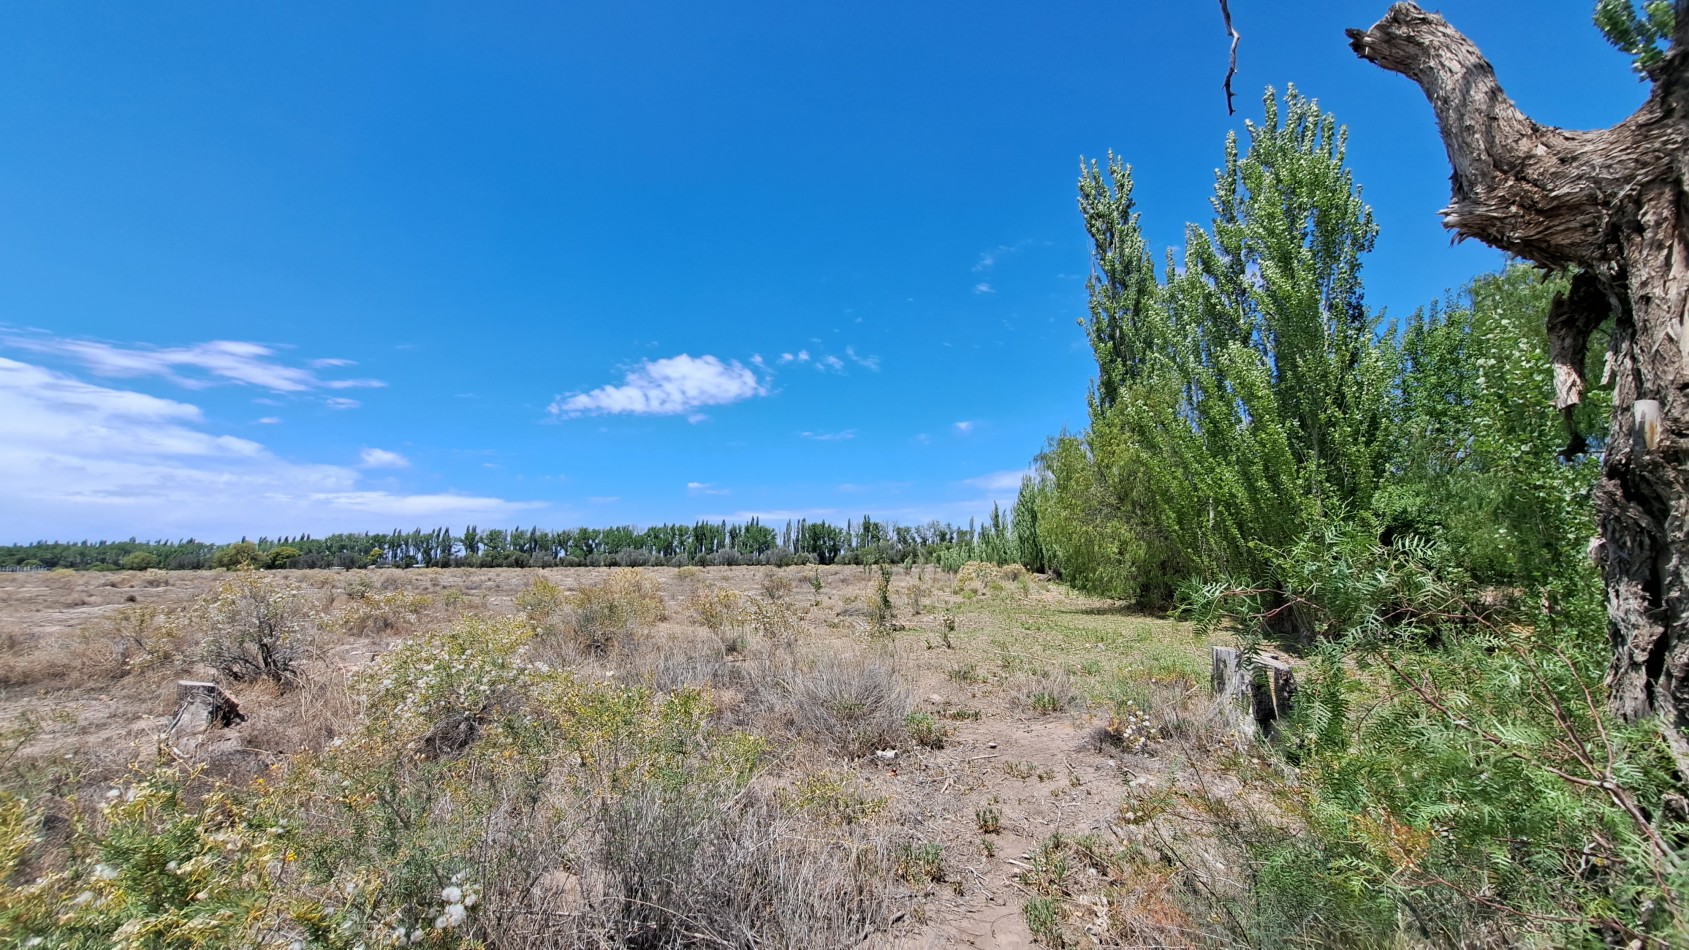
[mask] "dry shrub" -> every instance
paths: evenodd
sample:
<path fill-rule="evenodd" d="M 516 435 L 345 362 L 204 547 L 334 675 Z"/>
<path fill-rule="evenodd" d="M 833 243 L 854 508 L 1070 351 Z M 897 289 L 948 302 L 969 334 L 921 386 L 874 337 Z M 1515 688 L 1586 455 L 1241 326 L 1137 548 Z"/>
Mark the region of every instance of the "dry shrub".
<path fill-rule="evenodd" d="M 600 657 L 614 650 L 629 651 L 638 633 L 666 617 L 666 607 L 658 584 L 644 569 L 617 569 L 604 581 L 566 594 L 541 577 L 517 597 L 517 605 L 536 630 L 535 651 L 541 658 L 566 662 L 581 653 Z"/>
<path fill-rule="evenodd" d="M 817 743 L 844 757 L 860 757 L 878 749 L 897 748 L 906 741 L 906 721 L 914 706 L 912 689 L 889 654 L 870 654 L 859 652 L 828 652 L 794 665 L 759 695 L 765 714 L 797 736 Z"/>
<path fill-rule="evenodd" d="M 399 635 L 410 631 L 432 602 L 428 595 L 401 591 L 376 591 L 371 589 L 352 596 L 350 587 L 348 603 L 329 616 L 326 627 L 339 635 L 356 638 Z"/>
<path fill-rule="evenodd" d="M 274 579 L 249 570 L 237 573 L 189 608 L 189 622 L 204 631 L 199 650 L 199 659 L 214 670 L 238 682 L 269 681 L 285 686 L 298 684 L 304 677 L 302 665 L 312 649 L 320 617 L 312 606 L 310 592 L 299 585 Z"/>
<path fill-rule="evenodd" d="M 955 594 L 981 594 L 986 592 L 992 584 L 998 582 L 1000 577 L 998 569 L 995 565 L 985 562 L 974 561 L 968 562 L 958 569 L 954 582 Z"/>
<path fill-rule="evenodd" d="M 1186 948 L 1208 945 L 1180 902 L 1175 873 L 1165 867 L 1138 864 L 1126 868 L 1120 882 L 1106 892 L 1096 906 L 1097 919 L 1094 928 L 1100 946 Z"/>
<path fill-rule="evenodd" d="M 84 652 L 93 662 L 89 672 L 98 672 L 110 681 L 136 673 L 181 670 L 190 657 L 183 644 L 183 619 L 180 613 L 149 605 L 132 605 L 109 613 L 83 629 L 78 638 Z"/>
<path fill-rule="evenodd" d="M 795 585 L 791 577 L 786 573 L 778 569 L 770 569 L 762 575 L 759 583 L 760 589 L 765 599 L 771 602 L 778 602 L 784 600 L 793 590 Z"/>
<path fill-rule="evenodd" d="M 776 647 L 788 650 L 795 645 L 803 617 L 798 608 L 784 602 L 753 603 L 752 608 L 752 624 L 758 635 Z"/>
<path fill-rule="evenodd" d="M 686 602 L 686 609 L 698 622 L 717 637 L 725 654 L 741 653 L 746 647 L 744 629 L 752 616 L 754 602 L 736 590 L 713 586 L 696 591 Z"/>
<path fill-rule="evenodd" d="M 644 569 L 616 569 L 607 580 L 572 593 L 568 598 L 569 612 L 565 620 L 565 630 L 580 645 L 599 652 L 611 645 L 632 637 L 637 631 L 666 618 L 666 607 L 658 584 Z"/>

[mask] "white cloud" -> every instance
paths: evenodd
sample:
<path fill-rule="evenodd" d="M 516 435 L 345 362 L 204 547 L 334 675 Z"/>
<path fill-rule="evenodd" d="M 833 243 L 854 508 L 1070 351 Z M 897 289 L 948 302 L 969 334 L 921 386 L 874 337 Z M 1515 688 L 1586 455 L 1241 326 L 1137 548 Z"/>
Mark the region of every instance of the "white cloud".
<path fill-rule="evenodd" d="M 996 292 L 989 282 L 981 282 L 974 285 L 973 292 L 976 294 L 992 294 Z"/>
<path fill-rule="evenodd" d="M 251 535 L 386 529 L 404 523 L 436 524 L 509 517 L 538 505 L 447 492 L 421 495 L 365 490 L 354 467 L 287 461 L 255 441 L 204 431 L 204 415 L 195 405 L 97 385 L 38 366 L 0 357 L 0 507 L 0 542 L 45 538 L 196 537 L 219 540 Z"/>
<path fill-rule="evenodd" d="M 693 481 L 686 484 L 689 494 L 716 496 L 732 494 L 730 490 L 719 487 L 711 483 Z"/>
<path fill-rule="evenodd" d="M 686 421 L 690 424 L 696 425 L 707 421 L 711 418 L 707 414 L 699 412 L 688 415 Z"/>
<path fill-rule="evenodd" d="M 958 433 L 966 435 L 970 433 L 975 429 L 977 424 L 972 421 L 965 420 L 954 423 L 954 428 Z"/>
<path fill-rule="evenodd" d="M 823 372 L 844 373 L 844 363 L 837 356 L 827 355 L 816 361 L 816 369 Z"/>
<path fill-rule="evenodd" d="M 796 362 L 800 363 L 810 361 L 811 357 L 810 353 L 806 350 L 799 350 L 796 354 L 788 353 L 782 353 L 777 362 L 782 365 Z"/>
<path fill-rule="evenodd" d="M 255 420 L 259 424 L 270 425 L 279 424 L 283 421 L 280 417 L 270 416 L 266 416 Z"/>
<path fill-rule="evenodd" d="M 324 403 L 327 408 L 334 410 L 347 410 L 359 408 L 362 404 L 357 400 L 348 398 L 336 397 L 331 397 L 324 400 Z"/>
<path fill-rule="evenodd" d="M 360 467 L 368 469 L 381 468 L 408 468 L 412 463 L 402 454 L 377 448 L 364 448 L 360 454 Z"/>
<path fill-rule="evenodd" d="M 1030 474 L 1030 470 L 1012 470 L 995 472 L 963 480 L 962 484 L 991 492 L 999 492 L 1009 490 L 1018 491 L 1024 476 Z"/>
<path fill-rule="evenodd" d="M 849 429 L 831 433 L 805 431 L 799 434 L 804 438 L 819 441 L 840 441 L 853 439 L 856 433 L 854 429 Z"/>
<path fill-rule="evenodd" d="M 871 371 L 879 372 L 880 366 L 880 358 L 877 356 L 869 356 L 865 357 L 861 356 L 855 351 L 854 346 L 847 346 L 845 352 L 847 357 L 853 362 Z"/>
<path fill-rule="evenodd" d="M 5 343 L 20 349 L 72 359 L 97 375 L 111 378 L 162 377 L 186 388 L 201 389 L 221 382 L 255 386 L 275 392 L 295 393 L 313 390 L 380 387 L 386 384 L 374 379 L 331 380 L 322 378 L 309 369 L 284 364 L 273 347 L 253 342 L 221 340 L 170 348 L 153 347 L 141 344 L 127 346 L 87 340 L 76 340 L 47 336 L 8 336 Z M 311 361 L 308 366 L 318 369 L 353 365 L 351 360 L 329 358 Z"/>
<path fill-rule="evenodd" d="M 754 372 L 737 361 L 724 362 L 715 356 L 694 357 L 682 354 L 674 357 L 644 362 L 626 375 L 622 385 L 608 385 L 586 392 L 559 396 L 548 408 L 553 415 L 570 418 L 586 415 L 618 414 L 671 415 L 692 413 L 700 407 L 724 405 L 767 394 L 767 388 Z"/>

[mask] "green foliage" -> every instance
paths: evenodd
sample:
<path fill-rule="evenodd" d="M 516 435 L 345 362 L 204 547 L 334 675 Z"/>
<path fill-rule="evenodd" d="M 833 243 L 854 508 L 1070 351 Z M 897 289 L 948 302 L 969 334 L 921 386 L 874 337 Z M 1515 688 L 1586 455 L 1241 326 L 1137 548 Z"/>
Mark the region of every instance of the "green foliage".
<path fill-rule="evenodd" d="M 285 545 L 270 549 L 263 554 L 263 566 L 268 569 L 278 569 L 291 567 L 302 555 L 301 551 L 294 547 Z"/>
<path fill-rule="evenodd" d="M 1216 214 L 1209 230 L 1189 229 L 1183 266 L 1157 280 L 1133 207 L 1130 169 L 1111 155 L 1107 175 L 1093 162 L 1081 175 L 1080 204 L 1094 247 L 1090 317 L 1085 324 L 1099 368 L 1087 433 L 1056 439 L 1040 460 L 1041 478 L 1023 489 L 1023 502 L 1036 510 L 1037 537 L 1050 566 L 1087 588 L 1148 603 L 1166 602 L 1181 579 L 1194 575 L 1269 576 L 1272 566 L 1263 551 L 1286 544 L 1336 513 L 1368 506 L 1385 465 L 1384 447 L 1395 356 L 1362 302 L 1358 258 L 1371 247 L 1376 230 L 1344 163 L 1345 131 L 1292 88 L 1282 103 L 1269 91 L 1263 123 L 1250 125 L 1247 151 L 1229 138 L 1213 202 Z"/>
<path fill-rule="evenodd" d="M 218 550 L 212 560 L 213 566 L 220 569 L 233 570 L 263 566 L 266 560 L 255 543 L 248 541 L 241 541 Z"/>
<path fill-rule="evenodd" d="M 1463 298 L 1415 317 L 1404 334 L 1399 420 L 1391 476 L 1375 506 L 1387 534 L 1432 537 L 1451 546 L 1450 559 L 1466 568 L 1478 582 L 1493 585 L 1542 585 L 1564 576 L 1593 576 L 1581 567 L 1595 527 L 1589 494 L 1599 466 L 1593 453 L 1562 459 L 1571 437 L 1566 422 L 1552 409 L 1554 390 L 1544 319 L 1553 295 L 1566 289 L 1563 280 L 1544 281 L 1529 268 L 1520 266 L 1474 281 Z M 1607 389 L 1594 386 L 1571 418 L 1576 430 L 1600 444 L 1604 439 L 1612 400 Z M 1593 353 L 1585 376 L 1599 380 L 1601 356 Z"/>
<path fill-rule="evenodd" d="M 260 933 L 279 920 L 270 891 L 291 869 L 292 856 L 252 809 L 250 800 L 222 789 L 195 795 L 188 790 L 193 777 L 164 767 L 135 775 L 109 792 L 92 828 L 83 830 L 85 847 L 66 867 L 13 888 L 0 888 L 0 930 L 17 940 L 17 946 L 104 947 L 168 950 L 258 945 Z M 0 793 L 0 872 L 12 877 L 26 852 L 36 823 L 22 800 Z"/>
<path fill-rule="evenodd" d="M 146 551 L 136 551 L 125 556 L 121 562 L 123 570 L 142 571 L 155 569 L 161 566 L 161 562 L 156 555 Z"/>
<path fill-rule="evenodd" d="M 1649 78 L 1663 62 L 1675 30 L 1675 10 L 1673 0 L 1645 0 L 1639 5 L 1633 0 L 1596 0 L 1594 22 L 1607 40 L 1615 47 L 1632 58 L 1634 70 Z"/>
<path fill-rule="evenodd" d="M 868 617 L 871 630 L 878 634 L 887 634 L 893 630 L 895 613 L 890 594 L 890 588 L 892 575 L 890 565 L 881 564 L 868 602 Z"/>

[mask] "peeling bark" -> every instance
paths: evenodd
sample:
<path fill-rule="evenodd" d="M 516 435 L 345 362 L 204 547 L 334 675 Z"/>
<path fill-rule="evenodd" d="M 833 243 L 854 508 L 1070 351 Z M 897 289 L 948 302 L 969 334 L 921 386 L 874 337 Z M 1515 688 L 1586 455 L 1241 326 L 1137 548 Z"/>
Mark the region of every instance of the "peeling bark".
<path fill-rule="evenodd" d="M 1675 45 L 1655 72 L 1651 97 L 1633 115 L 1607 130 L 1573 131 L 1537 124 L 1513 106 L 1477 47 L 1440 17 L 1399 2 L 1371 29 L 1347 31 L 1358 56 L 1417 82 L 1432 105 L 1453 170 L 1451 203 L 1442 213 L 1446 227 L 1553 270 L 1577 270 L 1570 293 L 1556 302 L 1548 318 L 1559 408 L 1567 412 L 1583 395 L 1582 366 L 1590 330 L 1609 314 L 1615 319 L 1608 366 L 1614 386 L 1612 429 L 1595 498 L 1602 536 L 1600 558 L 1608 593 L 1611 705 L 1627 720 L 1660 715 L 1684 776 L 1689 774 L 1689 483 L 1689 213 L 1689 0 L 1678 0 Z"/>

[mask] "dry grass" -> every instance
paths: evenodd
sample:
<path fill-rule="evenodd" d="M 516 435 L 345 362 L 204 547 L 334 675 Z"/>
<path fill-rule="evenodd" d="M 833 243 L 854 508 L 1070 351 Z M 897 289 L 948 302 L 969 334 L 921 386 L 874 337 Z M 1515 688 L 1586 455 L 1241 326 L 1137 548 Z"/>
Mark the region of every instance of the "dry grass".
<path fill-rule="evenodd" d="M 849 759 L 879 750 L 900 748 L 906 741 L 906 721 L 914 705 L 912 688 L 893 654 L 878 650 L 828 651 L 805 658 L 759 694 L 759 710 L 766 721 L 784 726 L 787 734 L 810 741 Z"/>
<path fill-rule="evenodd" d="M 965 945 L 965 922 L 994 913 L 987 895 L 1015 895 L 1016 861 L 1054 828 L 1108 829 L 1124 850 L 1142 847 L 1145 864 L 1123 858 L 1115 877 L 1084 878 L 1055 903 L 1072 933 L 1107 917 L 1092 939 L 1098 946 L 1181 945 L 1187 903 L 1181 878 L 1153 859 L 1158 834 L 1190 854 L 1235 860 L 1200 830 L 1174 833 L 1172 818 L 1140 819 L 1151 800 L 1179 801 L 1191 773 L 1179 760 L 1215 761 L 1202 676 L 1205 649 L 1178 626 L 1075 597 L 1038 579 L 976 565 L 964 578 L 897 570 L 886 587 L 905 628 L 871 637 L 867 617 L 880 575 L 857 568 L 584 569 L 279 572 L 319 612 L 317 650 L 301 655 L 295 689 L 229 683 L 250 720 L 194 753 L 230 779 L 287 767 L 300 750 L 322 751 L 384 711 L 363 708 L 346 679 L 403 640 L 462 616 L 519 617 L 539 634 L 521 655 L 593 683 L 644 685 L 660 696 L 702 687 L 720 730 L 741 729 L 769 740 L 767 772 L 740 793 L 710 786 L 625 797 L 603 812 L 569 798 L 525 798 L 517 792 L 479 827 L 484 938 L 493 946 L 855 946 L 880 939 L 899 912 L 916 945 Z M 21 756 L 39 763 L 103 751 L 113 763 L 150 755 L 176 679 L 214 674 L 195 660 L 203 628 L 149 627 L 159 619 L 185 615 L 229 574 L 0 576 L 0 724 L 48 690 L 63 719 L 33 737 Z M 1092 742 L 1127 695 L 1148 713 L 1157 740 L 1140 750 Z M 908 855 L 938 853 L 941 881 L 898 882 L 889 871 Z M 980 858 L 979 810 L 1000 814 L 992 855 Z M 1202 777 L 1218 801 L 1239 787 L 1223 765 Z M 711 616 L 708 600 L 729 607 Z M 894 762 L 871 755 L 896 749 Z"/>

